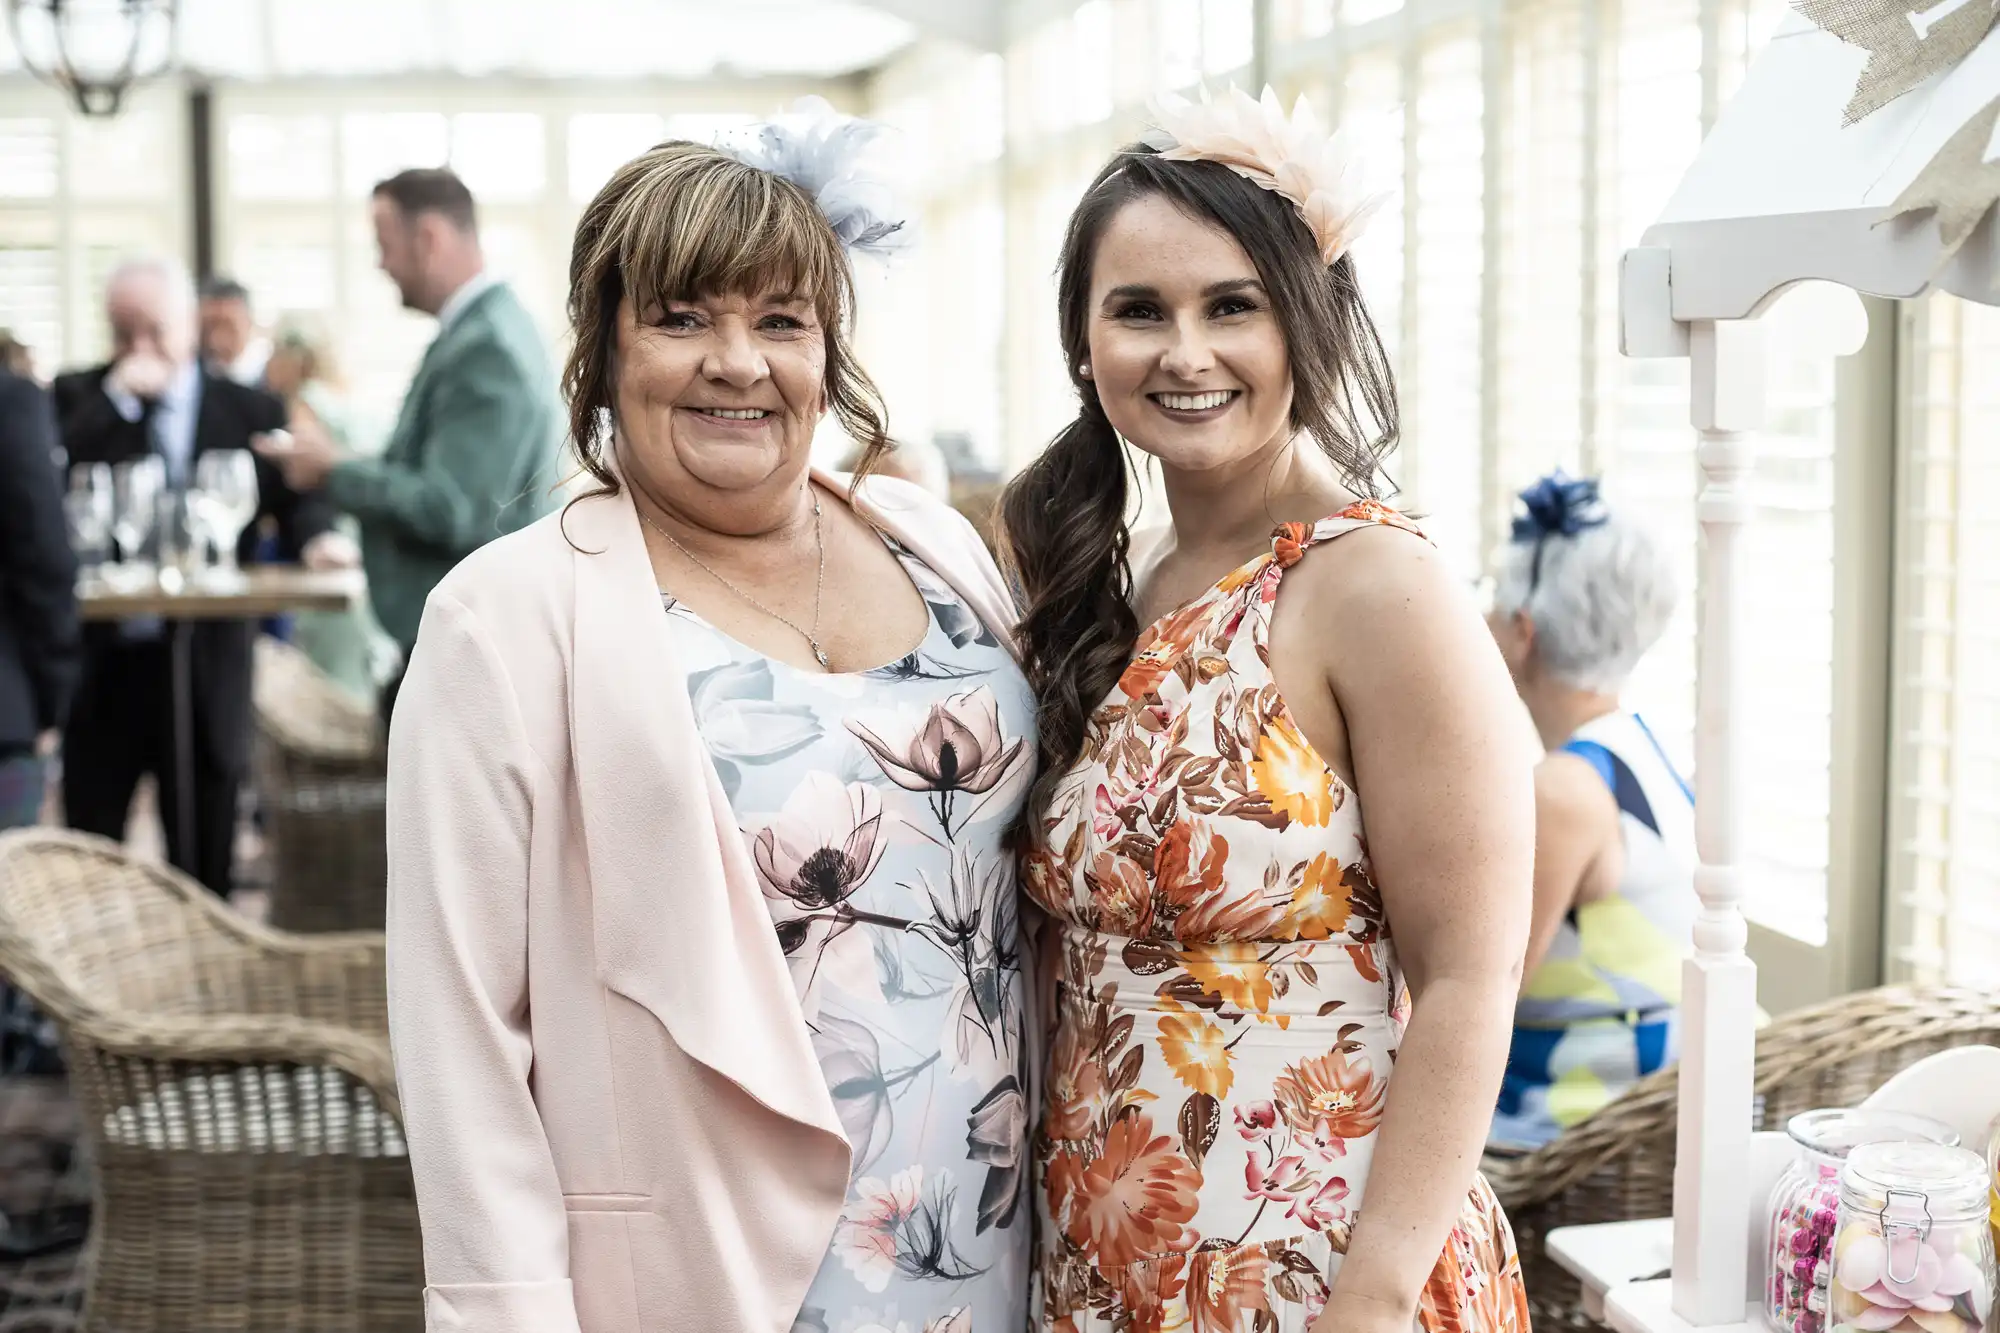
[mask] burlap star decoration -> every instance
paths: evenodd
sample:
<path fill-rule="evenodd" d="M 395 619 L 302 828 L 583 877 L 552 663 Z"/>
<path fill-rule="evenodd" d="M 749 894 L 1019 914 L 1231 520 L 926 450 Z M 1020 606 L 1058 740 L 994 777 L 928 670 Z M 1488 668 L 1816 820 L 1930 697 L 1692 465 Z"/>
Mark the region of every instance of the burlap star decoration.
<path fill-rule="evenodd" d="M 1936 215 L 1943 247 L 1940 264 L 1949 260 L 2000 198 L 2000 153 L 1987 156 L 2000 124 L 2000 97 L 1996 97 L 1952 135 L 1877 223 L 1930 208 Z"/>
<path fill-rule="evenodd" d="M 1867 49 L 1870 57 L 1844 114 L 1844 124 L 1852 124 L 1964 59 L 2000 20 L 2000 0 L 1793 0 L 1795 9 L 1814 24 L 1846 42 Z"/>

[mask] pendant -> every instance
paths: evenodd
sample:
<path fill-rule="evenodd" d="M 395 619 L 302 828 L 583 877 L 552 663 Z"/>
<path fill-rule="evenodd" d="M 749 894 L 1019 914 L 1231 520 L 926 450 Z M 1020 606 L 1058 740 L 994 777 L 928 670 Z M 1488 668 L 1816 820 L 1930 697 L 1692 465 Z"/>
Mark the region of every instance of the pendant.
<path fill-rule="evenodd" d="M 822 667 L 830 670 L 830 660 L 827 653 L 814 641 L 811 645 L 815 658 Z"/>

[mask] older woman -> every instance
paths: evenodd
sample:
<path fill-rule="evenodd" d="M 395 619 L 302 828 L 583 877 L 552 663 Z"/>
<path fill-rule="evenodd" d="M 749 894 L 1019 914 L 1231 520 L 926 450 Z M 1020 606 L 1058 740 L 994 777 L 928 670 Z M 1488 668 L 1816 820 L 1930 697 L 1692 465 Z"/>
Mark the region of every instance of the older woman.
<path fill-rule="evenodd" d="M 320 424 L 345 454 L 365 457 L 378 455 L 385 441 L 383 431 L 367 429 L 346 401 L 344 382 L 329 332 L 318 316 L 289 312 L 278 319 L 263 372 L 264 387 L 285 401 L 291 421 L 308 418 Z M 292 639 L 322 671 L 351 694 L 373 705 L 381 686 L 400 664 L 396 642 L 383 630 L 365 596 L 358 605 L 338 611 L 301 611 L 293 618 Z M 342 516 L 334 527 L 340 538 L 322 538 L 307 555 L 318 566 L 359 566 L 358 526 L 352 517 Z"/>
<path fill-rule="evenodd" d="M 902 1328 L 954 1333 L 1019 1328 L 1026 1318 L 1028 1226 L 1019 1203 L 1027 1089 L 1013 869 L 1000 838 L 1018 812 L 1034 747 L 1031 698 L 1006 646 L 1013 608 L 984 548 L 962 519 L 909 485 L 877 479 L 852 484 L 808 469 L 812 433 L 829 408 L 874 461 L 888 445 L 873 388 L 851 354 L 849 245 L 890 230 L 820 185 L 851 182 L 854 122 L 832 131 L 768 128 L 752 152 L 665 142 L 622 168 L 587 208 L 574 242 L 569 303 L 575 341 L 565 374 L 575 446 L 595 487 L 562 511 L 470 556 L 431 595 L 390 737 L 390 1014 L 424 1233 L 430 1327 L 518 1333 Z"/>
<path fill-rule="evenodd" d="M 1568 479 L 1558 472 L 1522 494 L 1524 508 L 1502 560 L 1490 626 L 1548 753 L 1537 769 L 1535 893 L 1529 952 L 1508 1067 L 1490 1140 L 1495 1147 L 1528 1148 L 1542 1144 L 1675 1058 L 1681 963 L 1692 947 L 1694 846 L 1692 792 L 1641 717 L 1621 704 L 1620 691 L 1672 617 L 1677 587 L 1665 554 L 1645 527 L 1601 502 L 1595 481 Z"/>

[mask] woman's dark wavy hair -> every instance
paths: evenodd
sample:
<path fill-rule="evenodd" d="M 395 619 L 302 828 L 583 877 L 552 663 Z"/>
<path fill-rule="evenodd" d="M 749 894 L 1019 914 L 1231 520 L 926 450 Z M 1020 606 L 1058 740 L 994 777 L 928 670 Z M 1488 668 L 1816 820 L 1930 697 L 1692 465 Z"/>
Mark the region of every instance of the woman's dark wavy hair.
<path fill-rule="evenodd" d="M 1019 633 L 1025 669 L 1039 701 L 1039 771 L 1014 837 L 1018 845 L 1037 845 L 1054 787 L 1081 754 L 1091 716 L 1126 667 L 1138 633 L 1128 555 L 1128 457 L 1082 367 L 1088 362 L 1089 306 L 1095 253 L 1108 222 L 1126 204 L 1148 196 L 1164 197 L 1192 218 L 1215 224 L 1233 236 L 1255 264 L 1288 347 L 1293 385 L 1292 427 L 1316 440 L 1352 492 L 1378 498 L 1384 458 L 1394 449 L 1399 427 L 1393 371 L 1362 297 L 1351 255 L 1324 265 L 1312 235 L 1292 203 L 1213 162 L 1168 161 L 1143 144 L 1122 149 L 1094 179 L 1069 221 L 1058 267 L 1059 328 L 1068 372 L 1079 398 L 1079 416 L 1007 487 L 1000 504 L 1001 556 L 1024 607 Z"/>

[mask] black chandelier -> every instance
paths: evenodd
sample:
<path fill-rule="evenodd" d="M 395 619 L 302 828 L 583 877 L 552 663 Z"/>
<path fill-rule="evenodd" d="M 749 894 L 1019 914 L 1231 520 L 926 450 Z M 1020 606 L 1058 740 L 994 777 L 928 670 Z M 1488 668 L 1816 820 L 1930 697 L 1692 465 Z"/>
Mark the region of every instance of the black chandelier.
<path fill-rule="evenodd" d="M 94 117 L 116 116 L 127 92 L 135 82 L 161 73 L 170 61 L 177 0 L 7 0 L 10 33 L 24 68 L 67 93 L 80 113 Z"/>

